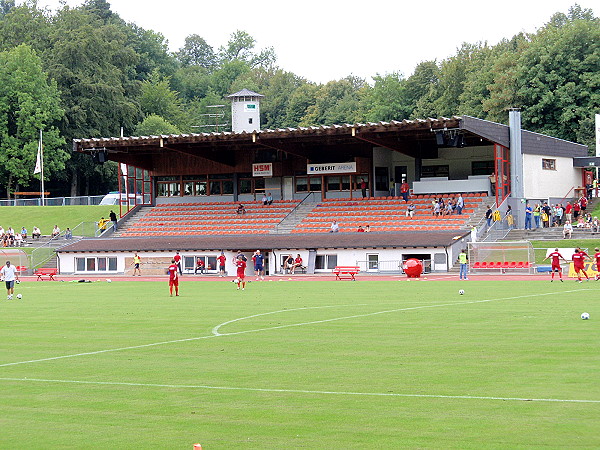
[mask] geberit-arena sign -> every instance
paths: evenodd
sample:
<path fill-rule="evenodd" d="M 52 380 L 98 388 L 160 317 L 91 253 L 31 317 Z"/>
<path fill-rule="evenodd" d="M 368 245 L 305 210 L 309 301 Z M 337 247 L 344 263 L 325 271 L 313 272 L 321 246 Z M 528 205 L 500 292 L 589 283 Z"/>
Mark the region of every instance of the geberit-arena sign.
<path fill-rule="evenodd" d="M 346 163 L 342 163 L 320 164 L 307 164 L 307 175 L 326 174 L 353 173 L 356 173 L 356 162 L 350 162 Z"/>

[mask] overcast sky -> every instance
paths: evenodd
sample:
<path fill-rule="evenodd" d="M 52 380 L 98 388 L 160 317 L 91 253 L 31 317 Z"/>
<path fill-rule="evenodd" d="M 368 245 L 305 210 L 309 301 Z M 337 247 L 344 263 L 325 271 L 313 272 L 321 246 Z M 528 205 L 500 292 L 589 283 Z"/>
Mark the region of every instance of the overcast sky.
<path fill-rule="evenodd" d="M 270 0 L 243 1 L 237 0 L 167 0 L 109 0 L 111 9 L 127 21 L 161 33 L 168 40 L 170 49 L 175 52 L 183 45 L 186 35 L 195 34 L 202 36 L 215 50 L 226 43 L 230 35 L 237 30 L 246 31 L 256 39 L 258 48 L 273 47 L 277 55 L 278 66 L 315 82 L 325 82 L 339 79 L 351 74 L 365 78 L 371 83 L 371 76 L 399 71 L 408 77 L 419 62 L 433 59 L 442 60 L 454 54 L 463 42 L 474 43 L 484 40 L 493 45 L 520 32 L 534 32 L 545 24 L 556 11 L 566 13 L 575 0 L 505 0 L 500 2 L 465 0 L 460 2 L 383 0 L 378 2 L 347 0 L 343 1 L 307 0 L 294 1 Z M 597 0 L 580 0 L 579 5 L 593 10 L 597 17 L 600 13 Z M 54 10 L 59 7 L 59 0 L 38 0 L 38 4 Z M 74 6 L 82 4 L 83 0 L 66 0 L 67 4 Z"/>

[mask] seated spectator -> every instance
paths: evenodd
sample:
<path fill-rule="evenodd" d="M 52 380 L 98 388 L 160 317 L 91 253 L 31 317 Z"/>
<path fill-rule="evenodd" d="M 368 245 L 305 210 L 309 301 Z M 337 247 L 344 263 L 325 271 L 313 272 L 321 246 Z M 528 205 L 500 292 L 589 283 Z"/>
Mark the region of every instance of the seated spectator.
<path fill-rule="evenodd" d="M 441 212 L 441 207 L 439 202 L 435 202 L 433 205 L 433 215 L 435 216 L 439 216 Z"/>
<path fill-rule="evenodd" d="M 28 232 L 26 228 L 24 227 L 23 226 L 20 233 L 23 240 L 25 240 L 27 237 Z"/>
<path fill-rule="evenodd" d="M 598 219 L 598 217 L 594 217 L 592 222 L 591 227 L 592 233 L 598 233 L 600 230 L 600 222 Z"/>
<path fill-rule="evenodd" d="M 21 234 L 20 233 L 16 233 L 14 237 L 14 245 L 17 246 L 22 246 L 23 244 L 23 239 Z"/>
<path fill-rule="evenodd" d="M 73 237 L 72 232 L 68 226 L 65 231 L 65 235 L 64 236 L 66 240 L 71 240 Z"/>
<path fill-rule="evenodd" d="M 563 237 L 564 239 L 573 237 L 572 236 L 573 228 L 570 221 L 567 220 L 564 225 L 563 228 Z"/>
<path fill-rule="evenodd" d="M 370 226 L 367 224 L 364 231 L 366 232 L 370 232 L 371 230 L 370 231 Z"/>
<path fill-rule="evenodd" d="M 201 274 L 205 274 L 205 265 L 204 258 L 198 257 L 196 261 L 196 267 L 194 273 L 196 274 L 199 270 Z"/>
<path fill-rule="evenodd" d="M 34 226 L 32 232 L 32 238 L 34 239 L 38 239 L 41 237 L 41 233 L 38 227 L 36 226 Z"/>
<path fill-rule="evenodd" d="M 10 235 L 8 236 L 13 236 L 14 238 L 15 233 L 13 229 L 11 228 L 13 227 L 9 227 L 6 231 L 6 234 Z"/>
<path fill-rule="evenodd" d="M 453 211 L 453 205 L 451 201 L 448 201 L 448 202 L 445 207 L 443 214 L 444 215 L 452 215 Z"/>
<path fill-rule="evenodd" d="M 268 193 L 267 198 L 267 204 L 270 205 L 273 203 L 273 198 L 271 193 Z"/>
<path fill-rule="evenodd" d="M 364 232 L 364 228 L 360 225 L 359 224 L 357 231 L 358 232 Z"/>
<path fill-rule="evenodd" d="M 0 228 L 0 236 L 3 236 L 5 233 L 5 231 L 3 227 L 1 225 Z"/>
<path fill-rule="evenodd" d="M 295 259 L 291 269 L 291 274 L 294 274 L 295 269 L 301 267 L 302 267 L 303 261 L 299 254 L 298 253 L 296 258 L 297 259 Z"/>
<path fill-rule="evenodd" d="M 294 259 L 292 255 L 290 254 L 284 259 L 283 266 L 283 272 L 284 274 L 291 269 L 294 263 Z"/>
<path fill-rule="evenodd" d="M 339 226 L 336 220 L 334 220 L 331 225 L 330 228 L 330 232 L 335 233 L 335 232 L 339 232 Z"/>
<path fill-rule="evenodd" d="M 52 232 L 52 238 L 55 238 L 59 236 L 60 234 L 60 228 L 56 225 L 55 225 Z"/>
<path fill-rule="evenodd" d="M 583 216 L 579 216 L 578 220 L 577 221 L 576 227 L 579 228 L 585 228 L 585 218 Z"/>
<path fill-rule="evenodd" d="M 406 216 L 407 217 L 413 218 L 414 217 L 415 207 L 413 203 L 409 203 L 407 207 Z"/>
<path fill-rule="evenodd" d="M 268 200 L 266 194 L 263 194 L 263 196 L 261 200 L 263 204 L 264 205 L 268 205 Z"/>
<path fill-rule="evenodd" d="M 237 214 L 245 214 L 246 212 L 245 208 L 243 204 L 239 204 L 239 205 L 236 211 Z"/>

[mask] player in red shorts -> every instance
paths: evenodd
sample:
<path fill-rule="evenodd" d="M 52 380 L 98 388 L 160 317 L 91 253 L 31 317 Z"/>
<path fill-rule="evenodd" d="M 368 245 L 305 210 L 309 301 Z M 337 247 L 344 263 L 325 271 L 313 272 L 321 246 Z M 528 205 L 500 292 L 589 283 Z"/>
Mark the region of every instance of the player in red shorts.
<path fill-rule="evenodd" d="M 563 282 L 562 275 L 562 269 L 560 265 L 560 259 L 566 262 L 565 258 L 559 253 L 558 248 L 555 248 L 555 251 L 549 254 L 543 261 L 548 260 L 546 259 L 552 258 L 552 268 L 551 266 L 552 275 L 551 282 L 553 281 L 555 276 L 555 272 L 558 272 L 559 274 L 560 281 Z"/>
<path fill-rule="evenodd" d="M 173 287 L 175 290 L 175 295 L 179 297 L 178 288 L 178 283 L 179 279 L 178 274 L 178 267 L 175 260 L 173 259 L 168 269 L 169 277 L 169 286 L 170 296 L 173 296 Z"/>
<path fill-rule="evenodd" d="M 245 284 L 246 286 L 245 277 L 245 271 L 247 266 L 246 262 L 243 258 L 243 255 L 238 255 L 238 257 L 235 262 L 237 269 L 237 289 L 239 290 L 240 288 L 245 291 Z"/>
<path fill-rule="evenodd" d="M 589 282 L 589 277 L 585 271 L 584 266 L 585 258 L 590 256 L 588 254 L 579 248 L 578 247 L 572 257 L 575 272 L 577 272 L 578 282 L 582 283 L 580 272 L 584 272 L 583 273 Z"/>
<path fill-rule="evenodd" d="M 600 278 L 600 250 L 599 248 L 595 248 L 595 252 L 594 256 L 596 263 L 596 272 L 598 272 L 595 277 L 595 279 L 597 282 Z"/>

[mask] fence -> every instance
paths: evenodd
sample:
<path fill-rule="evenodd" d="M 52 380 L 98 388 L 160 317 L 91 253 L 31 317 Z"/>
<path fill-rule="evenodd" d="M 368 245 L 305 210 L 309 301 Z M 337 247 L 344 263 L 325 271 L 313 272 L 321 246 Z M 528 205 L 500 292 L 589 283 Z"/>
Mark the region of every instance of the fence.
<path fill-rule="evenodd" d="M 82 206 L 99 205 L 105 195 L 100 195 L 98 196 L 87 196 L 63 197 L 45 198 L 44 204 L 47 206 L 66 206 L 73 205 Z M 41 198 L 34 198 L 30 199 L 22 199 L 0 200 L 0 206 L 41 206 Z"/>

